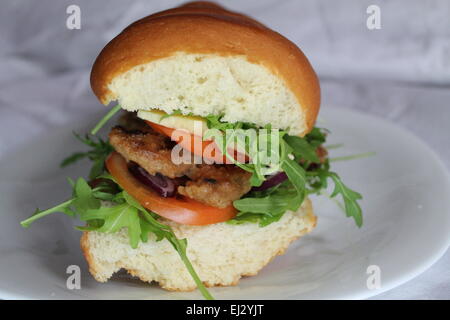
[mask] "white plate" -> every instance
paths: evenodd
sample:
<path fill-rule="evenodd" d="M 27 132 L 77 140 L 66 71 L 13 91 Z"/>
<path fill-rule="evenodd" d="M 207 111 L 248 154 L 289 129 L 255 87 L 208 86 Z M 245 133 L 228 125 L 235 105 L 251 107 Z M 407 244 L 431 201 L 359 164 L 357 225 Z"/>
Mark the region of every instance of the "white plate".
<path fill-rule="evenodd" d="M 345 183 L 363 194 L 364 226 L 359 230 L 333 202 L 323 197 L 313 198 L 315 211 L 319 218 L 318 226 L 312 233 L 293 244 L 285 255 L 277 258 L 256 276 L 242 279 L 238 286 L 210 289 L 213 295 L 220 299 L 359 299 L 369 297 L 397 286 L 413 278 L 428 268 L 443 255 L 450 243 L 450 179 L 445 167 L 431 150 L 414 136 L 380 119 L 343 110 L 323 109 L 320 117 L 326 122 L 320 125 L 332 129 L 328 144 L 345 143 L 344 147 L 331 151 L 331 157 L 375 150 L 376 156 L 358 160 L 333 163 L 333 169 L 341 175 Z M 71 137 L 71 129 L 86 133 L 92 122 L 85 119 L 78 128 L 59 128 L 0 160 L 0 298 L 51 299 L 177 299 L 202 298 L 198 293 L 171 293 L 120 274 L 105 284 L 97 283 L 89 274 L 79 247 L 79 232 L 73 229 L 74 222 L 66 216 L 55 214 L 37 222 L 28 229 L 22 229 L 18 222 L 30 215 L 36 207 L 44 208 L 60 202 L 70 196 L 70 188 L 66 181 L 67 176 L 74 178 L 87 173 L 87 161 L 66 169 L 58 169 L 59 161 L 69 153 L 84 148 Z M 66 268 L 70 265 L 80 265 L 82 280 L 80 290 L 67 290 L 66 285 Z M 373 290 L 367 288 L 367 268 L 371 265 L 379 266 L 381 273 L 381 288 Z"/>

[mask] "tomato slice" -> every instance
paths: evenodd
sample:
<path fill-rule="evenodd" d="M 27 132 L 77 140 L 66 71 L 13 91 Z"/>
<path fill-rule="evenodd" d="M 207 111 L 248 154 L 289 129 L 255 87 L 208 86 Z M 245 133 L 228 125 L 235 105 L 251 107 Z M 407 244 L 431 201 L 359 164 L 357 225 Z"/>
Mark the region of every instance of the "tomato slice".
<path fill-rule="evenodd" d="M 216 163 L 226 163 L 226 158 L 219 150 L 214 141 L 209 140 L 207 141 L 203 141 L 202 137 L 192 134 L 185 130 L 178 130 L 176 135 L 177 139 L 175 141 L 173 138 L 173 133 L 176 129 L 160 125 L 150 121 L 145 122 L 150 126 L 156 131 L 169 137 L 173 140 L 183 148 L 196 155 L 212 161 Z M 244 161 L 248 161 L 249 157 L 243 154 L 236 151 L 229 150 L 230 153 L 233 154 L 236 160 L 240 159 L 244 159 Z"/>
<path fill-rule="evenodd" d="M 185 197 L 171 197 L 165 198 L 160 196 L 141 183 L 128 171 L 127 162 L 118 152 L 112 152 L 108 157 L 106 161 L 106 166 L 111 175 L 115 178 L 119 185 L 140 203 L 145 208 L 163 217 L 181 224 L 190 225 L 207 225 L 226 221 L 231 219 L 236 216 L 237 210 L 231 205 L 225 208 L 218 208 L 206 205 L 192 199 Z"/>

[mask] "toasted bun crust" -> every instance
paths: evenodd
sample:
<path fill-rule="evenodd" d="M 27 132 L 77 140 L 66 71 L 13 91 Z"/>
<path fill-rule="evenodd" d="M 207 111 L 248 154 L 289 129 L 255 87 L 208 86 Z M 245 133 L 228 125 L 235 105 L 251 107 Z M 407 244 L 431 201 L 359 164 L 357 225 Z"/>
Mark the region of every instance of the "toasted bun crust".
<path fill-rule="evenodd" d="M 301 208 L 296 212 L 286 212 L 280 220 L 265 227 L 260 227 L 254 223 L 248 223 L 240 225 L 233 225 L 222 223 L 205 226 L 193 226 L 181 225 L 166 221 L 162 222 L 170 225 L 178 238 L 186 238 L 188 242 L 187 254 L 195 269 L 206 286 L 223 286 L 236 285 L 241 277 L 254 275 L 277 255 L 283 254 L 291 242 L 312 230 L 316 224 L 316 218 L 313 213 L 310 200 L 306 199 Z M 136 250 L 130 247 L 126 229 L 112 234 L 95 232 L 84 232 L 81 241 L 81 248 L 88 263 L 90 272 L 97 281 L 106 282 L 113 274 L 121 269 L 125 269 L 132 275 L 137 277 L 146 282 L 158 282 L 162 288 L 173 291 L 188 291 L 195 290 L 196 286 L 177 253 L 167 240 L 156 242 L 150 233 L 148 243 L 140 243 Z"/>
<path fill-rule="evenodd" d="M 296 101 L 296 109 L 300 109 L 302 125 L 295 129 L 293 133 L 303 135 L 311 130 L 315 122 L 320 104 L 320 89 L 317 77 L 308 60 L 299 48 L 289 40 L 258 22 L 244 15 L 226 10 L 218 5 L 204 1 L 189 3 L 179 7 L 154 14 L 133 23 L 107 44 L 95 61 L 91 75 L 91 86 L 96 96 L 104 105 L 122 97 L 111 85 L 114 79 L 135 67 L 180 54 L 197 54 L 229 58 L 236 57 L 243 57 L 250 63 L 262 67 L 280 80 Z M 259 105 L 249 105 L 253 113 L 268 111 L 264 109 L 258 110 Z M 142 106 L 126 106 L 129 110 L 142 108 Z M 286 112 L 293 113 L 286 106 Z M 154 108 L 159 106 L 149 106 Z M 267 90 L 271 89 L 268 85 Z"/>

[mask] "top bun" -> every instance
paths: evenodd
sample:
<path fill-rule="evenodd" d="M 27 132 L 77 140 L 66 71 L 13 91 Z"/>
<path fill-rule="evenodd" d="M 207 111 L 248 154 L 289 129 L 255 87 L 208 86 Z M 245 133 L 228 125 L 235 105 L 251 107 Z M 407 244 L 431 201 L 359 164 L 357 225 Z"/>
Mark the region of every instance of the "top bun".
<path fill-rule="evenodd" d="M 225 122 L 250 122 L 262 126 L 269 124 L 274 128 L 288 130 L 289 134 L 304 136 L 314 125 L 320 105 L 320 89 L 318 79 L 307 58 L 295 44 L 258 22 L 244 15 L 229 11 L 216 4 L 204 1 L 188 3 L 180 7 L 156 13 L 133 23 L 107 44 L 95 61 L 91 75 L 91 86 L 98 99 L 105 105 L 116 99 L 123 108 L 130 111 L 156 109 L 171 113 L 176 110 L 201 116 L 222 114 Z"/>

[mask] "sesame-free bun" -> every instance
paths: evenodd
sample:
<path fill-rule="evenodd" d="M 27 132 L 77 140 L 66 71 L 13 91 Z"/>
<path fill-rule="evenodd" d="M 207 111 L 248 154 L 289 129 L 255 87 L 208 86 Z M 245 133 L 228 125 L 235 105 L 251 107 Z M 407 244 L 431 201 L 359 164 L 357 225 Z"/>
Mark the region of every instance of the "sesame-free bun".
<path fill-rule="evenodd" d="M 284 253 L 290 243 L 299 237 L 311 231 L 316 226 L 316 218 L 313 213 L 310 200 L 306 199 L 297 212 L 287 211 L 280 220 L 262 228 L 257 223 L 246 223 L 239 225 L 220 223 L 204 226 L 194 226 L 182 225 L 166 220 L 159 221 L 171 226 L 177 237 L 187 239 L 187 255 L 205 286 L 221 286 L 236 285 L 241 277 L 255 275 L 276 256 Z M 195 284 L 176 251 L 167 240 L 156 241 L 154 235 L 150 233 L 148 243 L 140 243 L 136 249 L 131 248 L 126 229 L 116 233 L 84 232 L 80 242 L 85 257 L 89 265 L 90 272 L 97 281 L 105 282 L 116 272 L 122 269 L 146 282 L 158 282 L 162 288 L 174 291 L 190 291 L 196 288 Z"/>
<path fill-rule="evenodd" d="M 229 11 L 216 4 L 205 2 L 192 2 L 179 7 L 154 14 L 133 23 L 107 44 L 95 61 L 91 75 L 91 85 L 94 92 L 104 105 L 116 100 L 128 111 L 159 109 L 169 113 L 179 109 L 185 114 L 191 113 L 201 116 L 223 114 L 223 120 L 230 122 L 251 122 L 261 126 L 271 124 L 273 128 L 289 129 L 289 133 L 302 136 L 312 130 L 320 105 L 320 89 L 317 77 L 308 60 L 299 48 L 289 40 L 247 16 Z"/>

